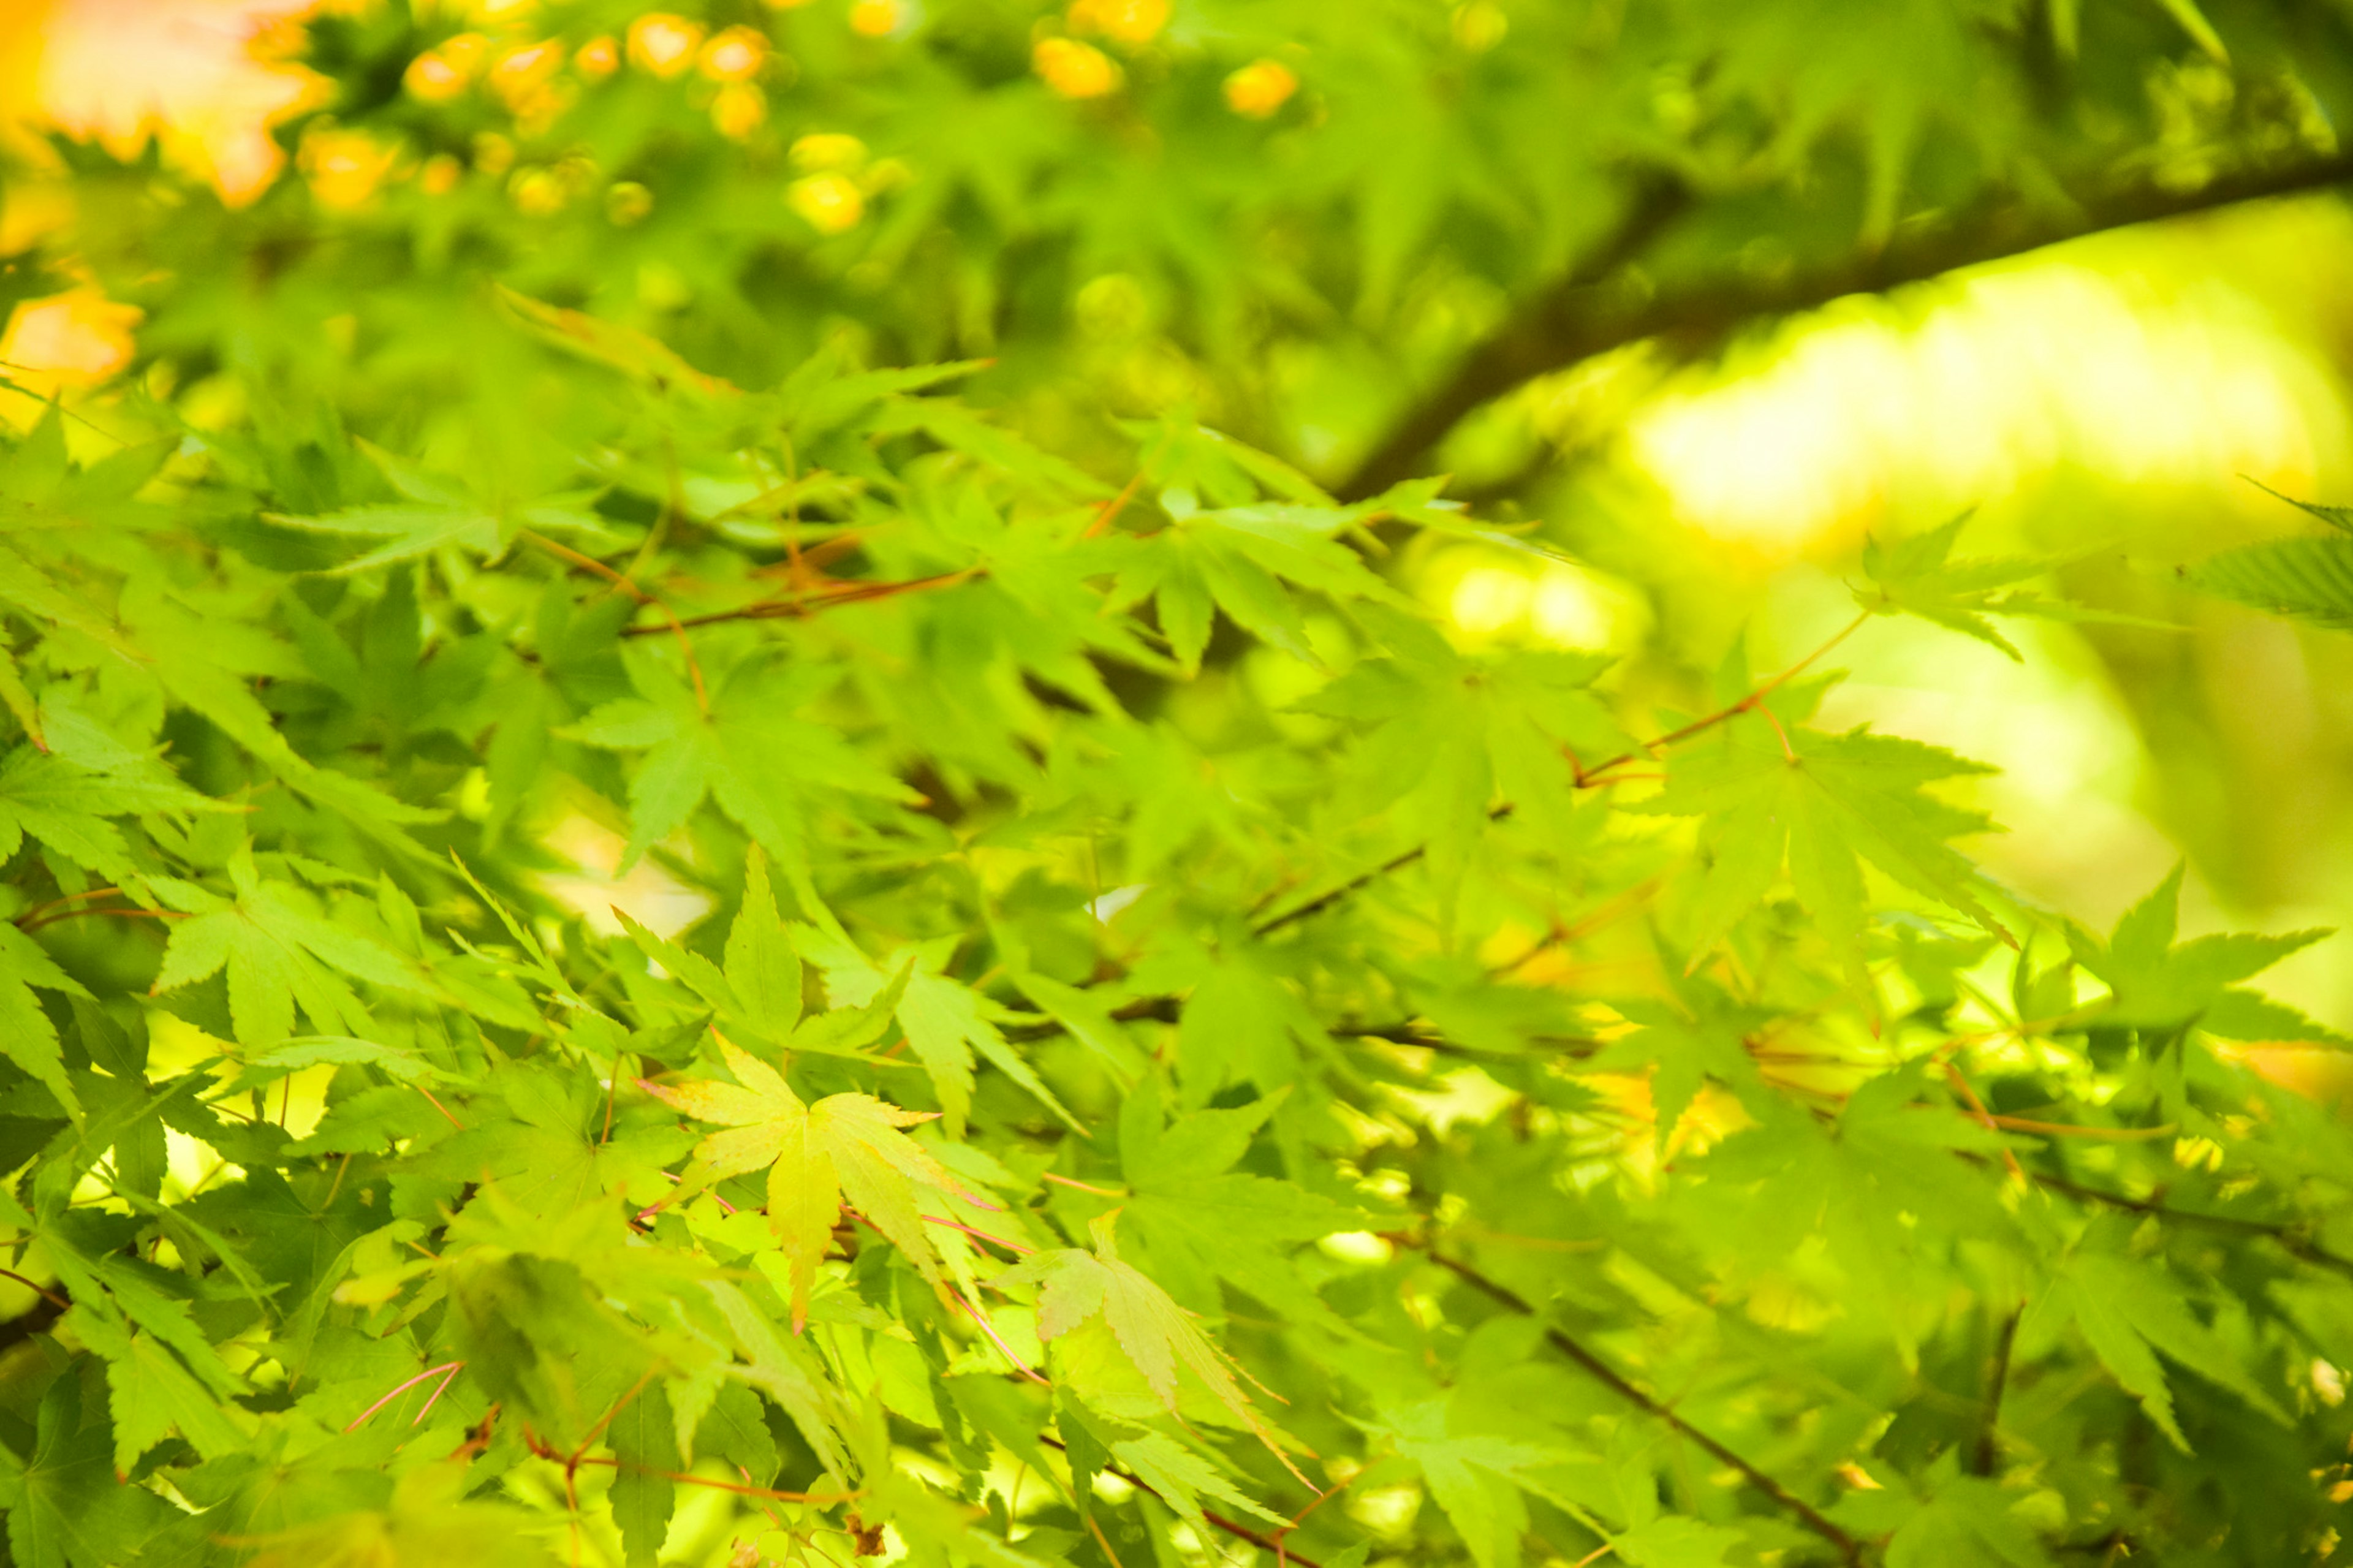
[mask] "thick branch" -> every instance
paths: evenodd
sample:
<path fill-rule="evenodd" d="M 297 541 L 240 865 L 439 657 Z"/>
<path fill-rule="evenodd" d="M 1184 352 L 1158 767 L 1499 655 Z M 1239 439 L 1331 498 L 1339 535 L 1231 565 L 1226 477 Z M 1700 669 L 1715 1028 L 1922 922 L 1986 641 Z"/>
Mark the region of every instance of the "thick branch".
<path fill-rule="evenodd" d="M 1404 414 L 1373 451 L 1335 490 L 1343 500 L 1361 500 L 1414 475 L 1428 452 L 1468 413 L 1537 376 L 1646 339 L 1667 337 L 1693 345 L 1713 342 L 1744 321 L 1810 310 L 1846 295 L 1878 292 L 2088 235 L 2267 198 L 2321 190 L 2353 182 L 2353 153 L 2222 177 L 2189 192 L 2148 185 L 2092 200 L 2068 210 L 2014 202 L 1906 230 L 1882 248 L 1778 276 L 1732 276 L 1659 293 L 1645 292 L 1624 275 L 1629 262 L 1683 206 L 1678 199 L 1647 230 L 1630 221 L 1620 241 L 1539 294 L 1468 354 L 1454 374 Z"/>

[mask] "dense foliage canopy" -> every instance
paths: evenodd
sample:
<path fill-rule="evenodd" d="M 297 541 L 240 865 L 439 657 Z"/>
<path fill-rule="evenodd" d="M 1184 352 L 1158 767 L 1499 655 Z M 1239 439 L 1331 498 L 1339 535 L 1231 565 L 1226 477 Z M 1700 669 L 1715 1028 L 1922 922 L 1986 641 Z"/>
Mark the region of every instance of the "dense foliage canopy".
<path fill-rule="evenodd" d="M 16 177 L 68 209 L 0 273 L 11 301 L 87 282 L 143 312 L 131 374 L 77 406 L 26 397 L 0 460 L 0 1196 L 9 1253 L 0 1365 L 0 1506 L 17 1567 L 582 1563 L 2286 1563 L 2329 1555 L 2353 1430 L 2353 1141 L 2329 1110 L 2253 1072 L 2244 1043 L 2349 1044 L 2248 983 L 2321 934 L 2179 936 L 2179 871 L 2105 931 L 1974 865 L 1973 762 L 1922 742 L 1818 721 L 1851 635 L 1897 616 L 2018 658 L 2019 626 L 2097 617 L 2149 639 L 2179 635 L 2058 593 L 2052 562 L 1976 543 L 1967 521 L 1873 542 L 1849 567 L 1845 629 L 1771 668 L 1683 606 L 1676 556 L 1618 549 L 1657 633 L 1617 652 L 1461 636 L 1414 587 L 1433 545 L 1549 562 L 1577 542 L 1411 476 L 1462 461 L 1501 495 L 1540 453 L 1477 408 L 1525 379 L 1632 342 L 1696 355 L 1746 320 L 2118 223 L 2347 178 L 2332 130 L 2353 107 L 2353 12 L 2284 0 L 1074 0 L 517 6 L 476 16 L 385 1 L 328 6 L 282 46 L 319 75 L 281 178 L 244 205 L 157 162 L 60 140 Z M 2331 535 L 2218 559 L 2197 580 L 2228 597 L 2353 625 L 2345 543 Z"/>

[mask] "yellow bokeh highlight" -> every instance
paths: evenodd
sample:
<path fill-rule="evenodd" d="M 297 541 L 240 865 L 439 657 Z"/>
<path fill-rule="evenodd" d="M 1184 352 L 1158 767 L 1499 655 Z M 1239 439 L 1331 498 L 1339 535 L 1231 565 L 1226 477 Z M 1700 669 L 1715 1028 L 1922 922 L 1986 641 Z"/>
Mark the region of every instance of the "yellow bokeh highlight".
<path fill-rule="evenodd" d="M 1451 19 L 1451 31 L 1459 46 L 1472 53 L 1485 52 L 1501 43 L 1509 31 L 1508 16 L 1492 0 L 1470 0 L 1455 8 Z"/>
<path fill-rule="evenodd" d="M 590 79 L 600 79 L 610 76 L 618 68 L 620 62 L 619 48 L 610 36 L 600 36 L 582 45 L 573 57 L 573 68 L 582 76 Z"/>
<path fill-rule="evenodd" d="M 477 35 L 461 35 L 413 58 L 403 77 L 403 87 L 410 96 L 427 102 L 447 102 L 462 95 L 470 85 L 484 41 Z M 470 50 L 459 47 L 466 42 L 475 46 Z"/>
<path fill-rule="evenodd" d="M 628 54 L 631 64 L 659 78 L 672 79 L 691 68 L 705 31 L 701 25 L 670 13 L 649 13 L 635 19 L 628 31 Z"/>
<path fill-rule="evenodd" d="M 2308 489 L 2322 452 L 2342 436 L 2324 373 L 2265 322 L 2219 295 L 2156 300 L 2085 265 L 2053 258 L 1983 273 L 1943 286 L 1944 300 L 1906 323 L 1881 300 L 1846 300 L 1788 331 L 1756 368 L 1711 386 L 1666 394 L 1636 416 L 1629 432 L 1631 455 L 1664 487 L 1680 515 L 1710 535 L 1774 551 L 1862 525 L 1895 503 L 1952 508 L 1994 500 L 2066 462 L 2127 484 L 2211 484 L 2242 473 L 2292 492 Z"/>
<path fill-rule="evenodd" d="M 617 226 L 630 226 L 642 220 L 652 212 L 655 203 L 652 191 L 641 183 L 625 181 L 617 183 L 606 192 L 605 205 L 607 219 Z"/>
<path fill-rule="evenodd" d="M 846 231 L 860 223 L 864 214 L 864 196 L 856 184 L 841 174 L 818 174 L 794 181 L 787 188 L 786 200 L 789 208 L 820 233 L 830 236 Z"/>
<path fill-rule="evenodd" d="M 285 159 L 269 127 L 297 108 L 323 101 L 324 81 L 291 62 L 266 57 L 279 24 L 311 6 L 311 0 L 0 0 L 0 35 L 14 36 L 22 61 L 0 85 L 0 121 L 36 118 L 76 136 L 95 138 L 117 155 L 131 156 L 153 136 L 160 140 L 166 156 L 208 180 L 232 203 L 250 201 L 280 174 Z"/>
<path fill-rule="evenodd" d="M 1099 49 L 1080 41 L 1062 37 L 1048 37 L 1038 42 L 1032 53 L 1035 71 L 1054 92 L 1068 99 L 1083 100 L 1104 96 L 1117 89 L 1123 77 L 1119 66 Z"/>
<path fill-rule="evenodd" d="M 300 170 L 320 205 L 338 210 L 352 210 L 366 203 L 382 185 L 398 158 L 398 150 L 364 132 L 321 126 L 303 136 L 299 155 Z"/>
<path fill-rule="evenodd" d="M 519 173 L 512 184 L 511 195 L 519 212 L 533 216 L 547 216 L 561 211 L 567 203 L 569 193 L 563 179 L 549 169 L 532 169 Z"/>
<path fill-rule="evenodd" d="M 867 155 L 866 144 L 859 138 L 846 133 L 818 132 L 802 136 L 794 142 L 788 158 L 795 168 L 803 172 L 851 171 L 862 166 Z"/>
<path fill-rule="evenodd" d="M 1227 77 L 1222 87 L 1225 101 L 1234 112 L 1251 118 L 1266 118 L 1276 112 L 1296 91 L 1299 81 L 1294 72 L 1279 61 L 1261 58 L 1234 71 Z"/>
<path fill-rule="evenodd" d="M 1567 560 L 1543 558 L 1487 545 L 1463 543 L 1437 552 L 1416 575 L 1421 595 L 1440 606 L 1457 641 L 1470 647 L 1507 644 L 1621 654 L 1638 646 L 1648 628 L 1648 611 L 1640 595 L 1625 583 Z"/>
<path fill-rule="evenodd" d="M 93 288 L 18 304 L 0 336 L 0 374 L 15 386 L 45 398 L 97 385 L 119 372 L 132 356 L 134 330 L 142 315 L 135 308 L 111 300 Z M 38 405 L 27 397 L 0 398 L 0 416 L 19 429 L 29 426 L 39 414 Z"/>
<path fill-rule="evenodd" d="M 886 37 L 899 31 L 906 22 L 906 7 L 897 0 L 855 0 L 849 12 L 849 23 L 854 32 L 868 37 Z"/>
<path fill-rule="evenodd" d="M 1072 31 L 1103 36 L 1132 47 L 1147 44 L 1166 26 L 1170 10 L 1166 0 L 1074 0 L 1068 10 L 1068 24 Z"/>
<path fill-rule="evenodd" d="M 770 46 L 765 37 L 753 28 L 740 26 L 730 27 L 714 36 L 703 47 L 697 64 L 702 75 L 715 80 L 729 82 L 746 82 L 758 74 L 767 59 Z"/>
<path fill-rule="evenodd" d="M 501 54 L 487 74 L 490 85 L 511 108 L 521 110 L 543 90 L 547 83 L 565 62 L 562 44 L 552 40 L 513 47 Z"/>
<path fill-rule="evenodd" d="M 766 119 L 766 99 L 760 88 L 750 82 L 733 81 L 723 84 L 714 98 L 710 111 L 713 126 L 721 134 L 733 140 L 744 140 L 757 129 Z"/>

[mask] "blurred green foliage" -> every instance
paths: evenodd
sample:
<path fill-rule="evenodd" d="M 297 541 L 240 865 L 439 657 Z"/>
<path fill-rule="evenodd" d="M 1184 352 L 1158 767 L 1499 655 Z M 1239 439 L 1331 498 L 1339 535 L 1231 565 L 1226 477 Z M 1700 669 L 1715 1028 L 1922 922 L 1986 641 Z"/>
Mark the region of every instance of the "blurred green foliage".
<path fill-rule="evenodd" d="M 1757 479 L 1818 449 L 1789 388 L 1852 374 L 1885 403 L 1949 307 L 2088 321 L 2118 290 L 1996 272 L 1778 342 L 1750 324 L 2141 220 L 2342 184 L 2353 14 L 2258 0 L 1303 4 L 1291 0 L 731 4 L 659 14 L 592 0 L 472 12 L 376 2 L 322 6 L 290 46 L 319 88 L 280 128 L 284 174 L 237 205 L 153 155 L 53 139 L 7 172 L 26 238 L 0 273 L 10 303 L 70 284 L 140 312 L 121 377 L 46 403 L 19 366 L 0 479 L 0 1502 L 14 1564 L 1028 1563 L 1805 1564 L 2282 1563 L 2329 1558 L 2353 1431 L 2353 1139 L 2277 1062 L 2349 1042 L 2254 982 L 2326 934 L 2207 934 L 2212 899 L 2311 903 L 2315 837 L 2262 866 L 2250 837 L 2337 830 L 2342 726 L 2283 742 L 2261 654 L 2344 671 L 2343 648 L 2219 603 L 2346 622 L 2337 536 L 2259 544 L 2204 493 L 2162 506 L 2091 472 L 2024 485 L 2010 452 L 1954 464 L 1961 489 L 2008 476 L 1983 520 L 1891 503 L 1867 542 L 1846 509 L 1777 534 Z M 2291 352 L 2122 311 L 2150 364 L 2227 365 L 2211 448 L 2309 484 L 2329 461 Z M 2114 822 L 2046 792 L 2146 751 L 2156 784 L 2108 790 L 2198 852 L 2116 896 Z M 2031 400 L 2051 365 L 1996 361 L 1972 410 Z M 1762 404 L 1689 378 L 1725 348 L 1761 363 Z M 1968 740 L 2029 763 L 2020 788 L 1955 748 Z M 2325 216 L 2269 220 L 2341 251 Z"/>

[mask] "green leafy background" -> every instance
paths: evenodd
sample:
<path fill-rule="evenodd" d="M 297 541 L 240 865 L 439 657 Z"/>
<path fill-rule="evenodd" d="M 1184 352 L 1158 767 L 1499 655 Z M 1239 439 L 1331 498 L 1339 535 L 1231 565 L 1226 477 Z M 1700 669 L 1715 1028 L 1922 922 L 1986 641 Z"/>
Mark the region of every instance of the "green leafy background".
<path fill-rule="evenodd" d="M 2002 1565 L 2325 1562 L 2353 1490 L 2353 1144 L 2336 1107 L 2353 992 L 2341 942 L 2352 589 L 2341 307 L 2314 282 L 2353 257 L 2335 198 L 2248 205 L 2341 184 L 2353 27 L 2343 10 L 2259 0 L 1378 3 L 1216 0 L 435 6 L 330 5 L 261 46 L 313 84 L 274 124 L 277 173 L 230 195 L 158 146 L 20 131 L 5 154 L 0 299 L 16 310 L 0 415 L 0 1510 L 14 1565 L 932 1563 Z M 65 375 L 28 324 L 107 299 L 136 314 L 119 365 Z"/>

